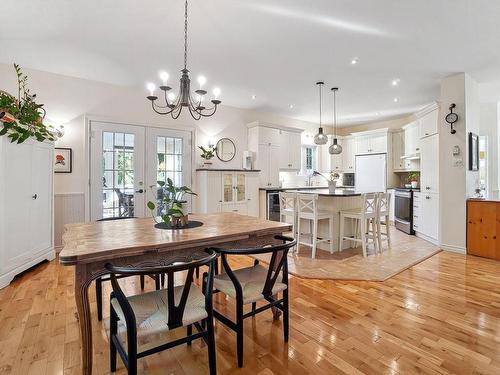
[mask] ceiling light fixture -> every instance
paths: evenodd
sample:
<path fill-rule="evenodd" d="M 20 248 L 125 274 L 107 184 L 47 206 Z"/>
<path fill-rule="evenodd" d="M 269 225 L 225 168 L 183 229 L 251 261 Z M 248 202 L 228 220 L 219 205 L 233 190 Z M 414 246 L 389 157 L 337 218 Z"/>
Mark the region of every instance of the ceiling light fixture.
<path fill-rule="evenodd" d="M 397 97 L 396 96 L 393 100 L 395 104 L 396 103 L 399 102 L 399 98 Z"/>
<path fill-rule="evenodd" d="M 255 100 L 256 99 L 256 95 L 255 94 L 251 96 L 252 100 Z"/>
<path fill-rule="evenodd" d="M 336 94 L 339 89 L 336 87 L 330 89 L 333 93 L 333 105 L 332 118 L 334 135 L 333 137 L 333 141 L 332 145 L 330 145 L 329 149 L 329 153 L 332 155 L 337 155 L 342 153 L 342 147 L 338 142 L 336 129 L 337 125 L 337 113 L 336 108 L 337 110 L 336 101 Z"/>
<path fill-rule="evenodd" d="M 351 60 L 351 65 L 355 65 L 359 62 L 359 58 L 356 57 Z"/>
<path fill-rule="evenodd" d="M 290 109 L 293 109 L 294 107 L 293 103 L 292 105 L 291 103 L 289 106 Z"/>
<path fill-rule="evenodd" d="M 393 79 L 391 83 L 393 87 L 394 86 L 398 86 L 400 82 L 400 79 L 396 78 L 398 79 Z"/>
<path fill-rule="evenodd" d="M 189 71 L 187 68 L 187 39 L 188 17 L 188 0 L 185 1 L 184 24 L 184 67 L 181 72 L 179 95 L 176 95 L 169 91 L 172 89 L 167 83 L 169 76 L 167 72 L 161 72 L 160 77 L 162 84 L 159 88 L 164 94 L 164 105 L 160 105 L 156 104 L 157 97 L 154 93 L 156 89 L 155 85 L 151 83 L 147 85 L 150 95 L 146 97 L 151 101 L 152 107 L 155 112 L 162 115 L 166 115 L 170 114 L 173 119 L 177 119 L 185 106 L 194 120 L 198 120 L 204 117 L 209 117 L 215 114 L 218 106 L 221 102 L 218 98 L 220 92 L 220 88 L 214 88 L 213 93 L 214 99 L 210 102 L 214 105 L 210 108 L 206 108 L 203 104 L 204 97 L 208 92 L 202 88 L 206 83 L 206 79 L 203 75 L 198 77 L 199 89 L 195 91 L 196 95 L 193 99 L 190 87 Z"/>
<path fill-rule="evenodd" d="M 328 141 L 328 136 L 323 133 L 322 122 L 322 87 L 324 84 L 324 82 L 320 81 L 315 84 L 319 87 L 319 118 L 320 122 L 318 132 L 315 136 L 314 139 L 314 143 L 318 145 L 325 145 Z"/>

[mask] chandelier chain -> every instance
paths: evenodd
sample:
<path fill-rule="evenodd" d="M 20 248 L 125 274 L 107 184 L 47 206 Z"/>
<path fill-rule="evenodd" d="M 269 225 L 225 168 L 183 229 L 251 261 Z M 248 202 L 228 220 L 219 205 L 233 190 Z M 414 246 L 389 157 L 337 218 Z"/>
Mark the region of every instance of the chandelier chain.
<path fill-rule="evenodd" d="M 319 84 L 319 100 L 320 118 L 320 128 L 322 128 L 322 84 Z"/>
<path fill-rule="evenodd" d="M 184 33 L 184 69 L 187 69 L 187 39 L 188 19 L 188 0 L 186 0 L 185 3 L 185 14 Z"/>

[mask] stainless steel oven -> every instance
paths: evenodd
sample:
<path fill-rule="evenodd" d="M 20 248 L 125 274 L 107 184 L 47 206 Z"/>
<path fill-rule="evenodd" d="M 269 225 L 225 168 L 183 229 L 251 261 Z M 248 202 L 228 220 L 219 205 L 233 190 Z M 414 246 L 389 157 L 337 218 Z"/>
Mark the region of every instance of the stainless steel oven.
<path fill-rule="evenodd" d="M 268 220 L 280 222 L 280 208 L 279 195 L 279 191 L 272 190 L 268 190 L 266 195 L 267 197 L 266 203 L 267 209 L 267 215 L 266 215 Z"/>
<path fill-rule="evenodd" d="M 413 228 L 413 191 L 411 190 L 396 189 L 395 194 L 395 224 L 396 228 L 408 234 L 415 234 Z"/>

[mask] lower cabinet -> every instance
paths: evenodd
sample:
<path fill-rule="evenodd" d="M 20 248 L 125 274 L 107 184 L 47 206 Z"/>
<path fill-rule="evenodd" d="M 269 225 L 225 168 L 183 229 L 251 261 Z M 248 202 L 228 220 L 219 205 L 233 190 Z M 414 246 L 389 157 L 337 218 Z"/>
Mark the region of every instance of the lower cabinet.
<path fill-rule="evenodd" d="M 473 255 L 485 257 L 500 260 L 500 203 L 495 201 L 467 200 L 467 253 Z"/>
<path fill-rule="evenodd" d="M 439 237 L 439 194 L 433 193 L 422 193 L 414 193 L 413 214 L 413 229 L 424 236 L 428 239 L 437 242 Z"/>
<path fill-rule="evenodd" d="M 235 212 L 240 214 L 259 217 L 259 173 L 247 171 L 218 171 L 201 170 L 197 172 L 197 179 L 198 201 L 196 212 L 203 213 L 226 212 Z"/>

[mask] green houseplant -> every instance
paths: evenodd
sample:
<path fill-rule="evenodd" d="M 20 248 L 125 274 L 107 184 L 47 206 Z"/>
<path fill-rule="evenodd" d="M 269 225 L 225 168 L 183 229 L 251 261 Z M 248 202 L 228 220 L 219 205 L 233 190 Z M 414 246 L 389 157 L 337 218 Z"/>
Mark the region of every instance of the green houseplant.
<path fill-rule="evenodd" d="M 45 111 L 42 104 L 35 103 L 36 94 L 31 94 L 29 89 L 27 88 L 28 78 L 22 71 L 19 65 L 13 64 L 17 75 L 18 87 L 18 94 L 17 98 L 4 91 L 0 91 L 0 125 L 4 125 L 0 129 L 0 136 L 6 135 L 13 142 L 22 143 L 32 136 L 38 141 L 42 142 L 47 139 L 52 141 L 56 139 L 56 131 L 53 127 L 44 125 L 43 120 L 45 116 Z"/>
<path fill-rule="evenodd" d="M 180 228 L 185 227 L 188 223 L 188 215 L 184 213 L 184 205 L 188 202 L 184 199 L 186 195 L 198 195 L 186 186 L 176 187 L 171 179 L 167 177 L 167 182 L 161 181 L 156 182 L 160 188 L 157 188 L 157 205 L 152 201 L 147 202 L 147 206 L 151 212 L 152 216 L 156 223 L 159 223 L 163 222 L 167 227 L 175 227 Z M 155 188 L 154 186 L 150 186 L 151 190 Z M 161 221 L 157 220 L 159 215 Z"/>
<path fill-rule="evenodd" d="M 198 147 L 201 151 L 201 155 L 200 155 L 203 160 L 205 160 L 204 165 L 209 165 L 211 164 L 210 160 L 215 156 L 217 148 L 215 147 L 217 146 L 209 145 L 208 148 L 206 148 L 202 146 L 198 146 Z"/>
<path fill-rule="evenodd" d="M 407 181 L 410 183 L 412 188 L 417 188 L 419 183 L 420 173 L 416 172 L 412 172 L 410 173 L 409 173 Z"/>

